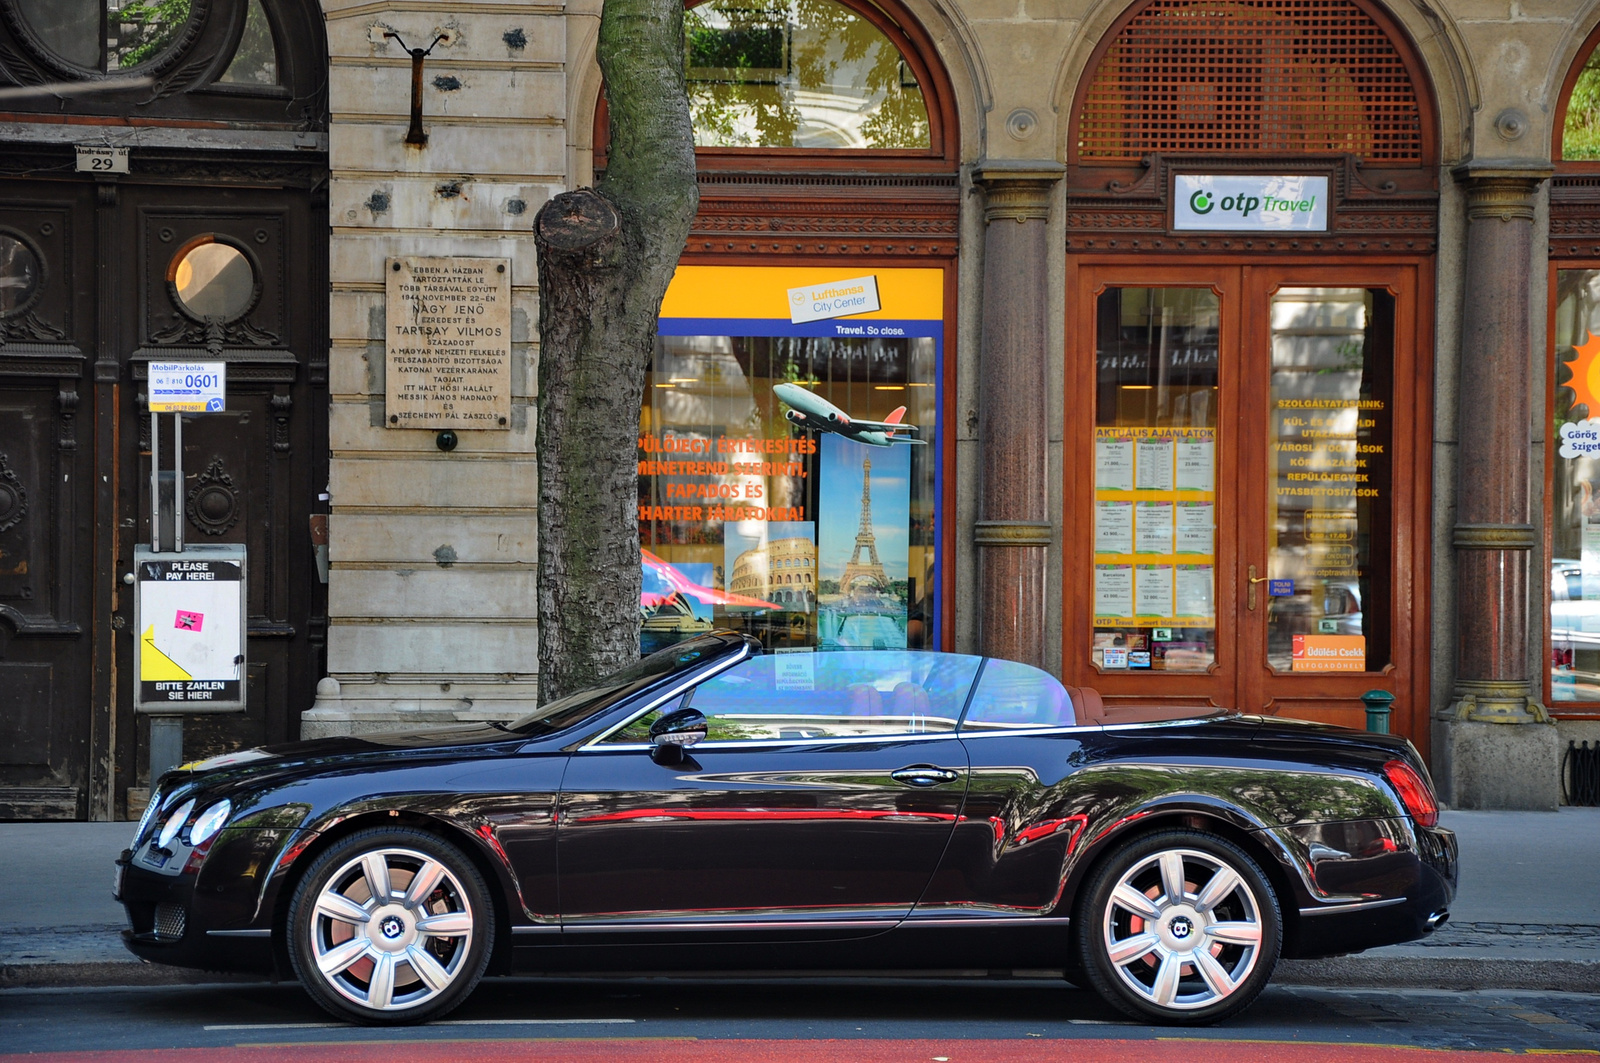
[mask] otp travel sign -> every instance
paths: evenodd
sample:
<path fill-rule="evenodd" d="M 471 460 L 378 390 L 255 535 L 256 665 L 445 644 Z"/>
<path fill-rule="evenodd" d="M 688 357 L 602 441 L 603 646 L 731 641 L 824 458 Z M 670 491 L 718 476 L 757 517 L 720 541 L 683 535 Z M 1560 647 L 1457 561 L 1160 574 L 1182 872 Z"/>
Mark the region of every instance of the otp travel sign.
<path fill-rule="evenodd" d="M 1293 175 L 1255 176 L 1175 175 L 1173 229 L 1183 231 L 1328 231 L 1328 179 L 1324 176 Z"/>

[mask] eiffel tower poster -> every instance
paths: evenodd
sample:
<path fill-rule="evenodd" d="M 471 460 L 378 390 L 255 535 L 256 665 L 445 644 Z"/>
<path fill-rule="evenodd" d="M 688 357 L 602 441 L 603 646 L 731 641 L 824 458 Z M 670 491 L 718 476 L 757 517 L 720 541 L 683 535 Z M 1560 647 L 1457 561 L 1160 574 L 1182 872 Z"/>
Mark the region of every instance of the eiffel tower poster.
<path fill-rule="evenodd" d="M 873 448 L 832 435 L 822 437 L 819 470 L 818 550 L 820 575 L 818 603 L 819 641 L 824 646 L 856 648 L 904 647 L 908 605 L 908 560 L 910 448 Z"/>

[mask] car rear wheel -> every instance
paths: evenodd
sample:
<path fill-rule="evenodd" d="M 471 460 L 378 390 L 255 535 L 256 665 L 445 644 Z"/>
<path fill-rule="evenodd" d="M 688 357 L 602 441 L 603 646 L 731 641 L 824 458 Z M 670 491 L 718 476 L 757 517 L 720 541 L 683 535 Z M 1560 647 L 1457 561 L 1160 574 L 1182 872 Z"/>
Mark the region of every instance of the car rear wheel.
<path fill-rule="evenodd" d="M 296 889 L 288 915 L 289 953 L 298 978 L 316 1001 L 335 1016 L 369 1024 L 413 1023 L 439 1017 L 456 1006 L 472 991 L 486 967 L 493 930 L 493 907 L 481 875 L 458 848 L 425 831 L 403 828 L 364 830 L 338 842 L 316 860 Z"/>
<path fill-rule="evenodd" d="M 1281 919 L 1276 895 L 1257 864 L 1241 848 L 1219 837 L 1192 830 L 1173 830 L 1136 839 L 1112 853 L 1091 877 L 1078 908 L 1077 959 L 1097 994 L 1134 1018 L 1172 1024 L 1205 1024 L 1233 1016 L 1251 1004 L 1270 978 L 1281 948 Z"/>

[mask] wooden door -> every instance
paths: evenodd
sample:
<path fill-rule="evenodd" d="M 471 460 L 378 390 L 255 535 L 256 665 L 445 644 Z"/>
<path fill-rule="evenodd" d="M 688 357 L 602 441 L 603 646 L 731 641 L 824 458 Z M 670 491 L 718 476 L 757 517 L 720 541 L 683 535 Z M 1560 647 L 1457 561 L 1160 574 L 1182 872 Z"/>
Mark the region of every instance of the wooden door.
<path fill-rule="evenodd" d="M 1069 351 L 1068 394 L 1093 398 L 1069 403 L 1066 423 L 1073 444 L 1068 483 L 1070 540 L 1063 672 L 1077 682 L 1100 689 L 1112 705 L 1161 699 L 1364 725 L 1361 693 L 1380 688 L 1397 696 L 1394 730 L 1421 738 L 1426 726 L 1428 378 L 1417 356 L 1426 296 L 1422 265 L 1343 265 L 1201 260 L 1181 267 L 1130 262 L 1080 265 L 1069 310 L 1079 342 Z"/>
<path fill-rule="evenodd" d="M 319 289 L 325 253 L 313 228 L 310 198 L 303 190 L 253 187 L 150 187 L 124 187 L 118 210 L 126 250 L 117 287 L 128 300 L 117 320 L 123 386 L 118 406 L 119 476 L 116 572 L 129 572 L 135 544 L 150 542 L 149 485 L 152 421 L 143 403 L 149 361 L 221 360 L 227 364 L 227 410 L 184 418 L 181 498 L 185 543 L 244 544 L 248 549 L 246 710 L 242 713 L 189 715 L 184 726 L 184 756 L 189 759 L 297 737 L 300 713 L 311 706 L 325 635 L 325 588 L 318 579 L 308 522 L 326 483 L 327 446 L 324 325 L 316 309 L 325 297 Z M 130 778 L 148 779 L 148 721 L 126 717 L 136 742 L 122 751 L 122 767 Z M 136 644 L 129 599 L 116 653 L 123 706 L 131 703 L 132 659 Z M 172 467 L 171 416 L 160 417 L 162 465 Z"/>
<path fill-rule="evenodd" d="M 93 721 L 91 686 L 94 471 L 93 420 L 95 397 L 84 372 L 96 338 L 93 293 L 76 287 L 74 278 L 94 261 L 93 189 L 55 183 L 18 181 L 0 186 L 0 819 L 79 818 L 87 813 Z"/>

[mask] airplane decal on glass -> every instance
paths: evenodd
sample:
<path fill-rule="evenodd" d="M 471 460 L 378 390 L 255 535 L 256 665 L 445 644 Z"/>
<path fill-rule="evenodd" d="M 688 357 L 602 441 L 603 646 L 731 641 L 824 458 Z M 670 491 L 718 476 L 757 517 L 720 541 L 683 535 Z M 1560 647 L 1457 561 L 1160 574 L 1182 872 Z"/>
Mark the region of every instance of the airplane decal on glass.
<path fill-rule="evenodd" d="M 901 422 L 907 407 L 899 406 L 883 421 L 853 419 L 837 407 L 798 384 L 784 383 L 773 386 L 774 395 L 789 408 L 785 413 L 786 419 L 805 430 L 834 433 L 851 440 L 871 446 L 886 447 L 896 444 L 923 445 L 926 441 L 897 434 L 918 432 L 918 426 Z"/>

